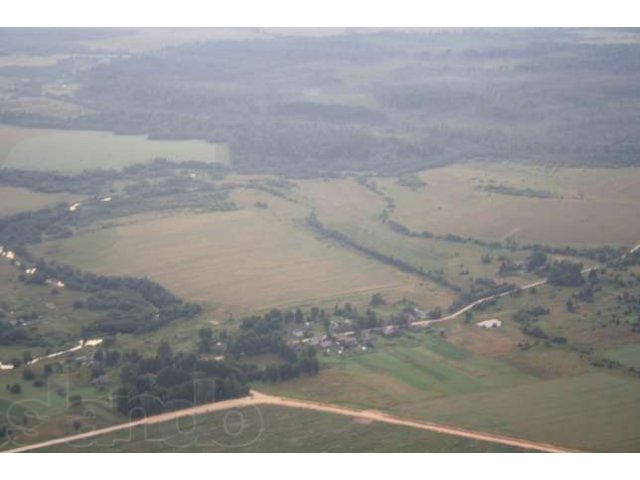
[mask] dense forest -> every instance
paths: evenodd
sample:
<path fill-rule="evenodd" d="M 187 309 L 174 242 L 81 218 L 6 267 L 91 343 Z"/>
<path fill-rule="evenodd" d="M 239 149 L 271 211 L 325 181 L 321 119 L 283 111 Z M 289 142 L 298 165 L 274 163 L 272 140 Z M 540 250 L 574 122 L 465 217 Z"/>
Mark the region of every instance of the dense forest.
<path fill-rule="evenodd" d="M 323 37 L 277 37 L 238 41 L 205 41 L 144 53 L 116 56 L 106 63 L 75 56 L 46 67 L 0 67 L 0 76 L 14 80 L 12 95 L 37 96 L 42 86 L 56 81 L 80 86 L 70 101 L 93 112 L 68 117 L 0 108 L 1 123 L 148 134 L 157 138 L 193 138 L 229 144 L 234 168 L 243 172 L 266 172 L 303 176 L 328 175 L 354 170 L 398 175 L 461 160 L 509 160 L 561 165 L 621 166 L 639 163 L 640 145 L 635 127 L 639 119 L 640 62 L 635 44 L 584 42 L 581 29 L 465 29 L 454 31 L 363 31 Z M 18 30 L 2 32 L 6 53 L 86 53 L 86 49 L 73 39 L 109 36 L 109 32 L 67 32 L 43 32 L 30 38 Z"/>

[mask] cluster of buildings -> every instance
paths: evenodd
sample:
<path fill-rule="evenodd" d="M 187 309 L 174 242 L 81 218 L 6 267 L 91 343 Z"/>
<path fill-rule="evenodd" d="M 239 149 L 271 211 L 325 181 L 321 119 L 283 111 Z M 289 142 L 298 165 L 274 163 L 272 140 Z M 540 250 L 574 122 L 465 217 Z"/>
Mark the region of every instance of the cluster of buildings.
<path fill-rule="evenodd" d="M 292 345 L 307 345 L 315 347 L 320 351 L 327 355 L 334 353 L 335 354 L 341 355 L 347 351 L 366 351 L 373 348 L 373 334 L 377 333 L 385 337 L 397 336 L 400 332 L 400 327 L 397 325 L 387 325 L 379 328 L 357 331 L 346 331 L 334 333 L 330 335 L 325 334 L 321 335 L 313 335 L 313 331 L 300 329 L 292 331 Z"/>
<path fill-rule="evenodd" d="M 16 258 L 15 252 L 9 250 L 5 250 L 5 248 L 4 247 L 0 245 L 0 256 L 6 258 L 11 261 L 15 260 Z"/>
<path fill-rule="evenodd" d="M 12 251 L 5 248 L 4 246 L 0 245 L 0 257 L 5 258 L 11 262 L 19 269 L 21 269 L 25 275 L 30 276 L 34 276 L 37 272 L 37 268 L 35 267 L 22 268 L 22 264 L 17 258 L 16 254 Z M 46 284 L 53 286 L 57 288 L 64 288 L 65 286 L 64 282 L 54 279 L 49 279 L 45 280 Z"/>

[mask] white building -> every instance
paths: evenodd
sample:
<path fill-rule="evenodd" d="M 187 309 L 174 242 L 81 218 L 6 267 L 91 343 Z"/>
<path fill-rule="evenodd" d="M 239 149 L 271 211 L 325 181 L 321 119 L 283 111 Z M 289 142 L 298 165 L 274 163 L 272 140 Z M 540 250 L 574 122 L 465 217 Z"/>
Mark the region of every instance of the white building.
<path fill-rule="evenodd" d="M 476 323 L 477 326 L 481 328 L 497 328 L 502 326 L 502 321 L 497 319 L 489 319 Z"/>

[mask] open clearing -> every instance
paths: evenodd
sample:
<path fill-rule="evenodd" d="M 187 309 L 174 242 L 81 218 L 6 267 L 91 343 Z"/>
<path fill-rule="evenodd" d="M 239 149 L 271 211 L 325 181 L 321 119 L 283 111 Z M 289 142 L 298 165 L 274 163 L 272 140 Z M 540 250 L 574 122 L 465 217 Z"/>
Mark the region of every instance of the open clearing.
<path fill-rule="evenodd" d="M 118 135 L 108 132 L 92 131 L 41 129 L 0 126 L 0 166 L 7 168 L 74 173 L 87 169 L 120 169 L 132 164 L 148 162 L 156 158 L 164 158 L 175 161 L 192 161 L 225 163 L 229 162 L 229 152 L 225 145 L 208 143 L 204 141 L 151 140 L 141 135 Z"/>
<path fill-rule="evenodd" d="M 423 172 L 419 176 L 428 185 L 414 190 L 398 185 L 394 178 L 377 182 L 395 200 L 397 207 L 393 217 L 416 231 L 426 230 L 438 234 L 450 233 L 490 240 L 501 240 L 510 235 L 524 242 L 575 244 L 599 244 L 634 245 L 640 237 L 640 210 L 636 207 L 640 201 L 640 168 L 603 169 L 551 168 L 495 164 L 469 164 L 439 168 Z M 502 186 L 515 190 L 531 190 L 549 193 L 550 198 L 538 198 L 530 196 L 498 193 L 483 189 Z"/>
<path fill-rule="evenodd" d="M 149 28 L 125 28 L 115 34 L 113 29 L 106 30 L 110 35 L 104 38 L 69 42 L 101 52 L 105 51 L 123 53 L 140 53 L 190 43 L 213 41 L 241 41 L 261 38 L 265 39 L 280 36 L 330 36 L 342 33 L 347 29 L 330 27 L 324 28 L 307 28 L 303 29 L 293 28 L 193 28 L 166 28 L 153 27 Z"/>
<path fill-rule="evenodd" d="M 604 373 L 592 373 L 575 377 L 570 377 L 478 393 L 451 397 L 412 405 L 404 405 L 397 410 L 407 415 L 442 422 L 448 422 L 469 428 L 492 431 L 594 451 L 632 452 L 640 450 L 640 414 L 637 409 L 640 396 L 640 383 Z"/>
<path fill-rule="evenodd" d="M 218 303 L 242 309 L 266 308 L 293 304 L 315 304 L 353 298 L 369 299 L 373 293 L 381 292 L 390 300 L 411 297 L 430 305 L 447 306 L 451 300 L 451 294 L 439 290 L 434 286 L 386 265 L 368 259 L 348 250 L 319 241 L 311 234 L 288 220 L 279 219 L 267 212 L 244 210 L 209 214 L 184 213 L 162 217 L 142 217 L 133 222 L 78 235 L 65 240 L 39 245 L 34 250 L 38 254 L 91 271 L 106 274 L 148 276 L 177 294 L 191 300 Z"/>
<path fill-rule="evenodd" d="M 74 301 L 86 299 L 85 294 L 64 289 L 58 289 L 55 295 L 51 293 L 52 289 L 49 285 L 26 285 L 19 280 L 19 271 L 4 258 L 0 258 L 0 311 L 13 312 L 17 315 L 37 314 L 37 318 L 29 320 L 27 327 L 31 330 L 35 329 L 46 338 L 52 352 L 72 347 L 82 335 L 82 328 L 88 326 L 99 317 L 94 313 L 85 311 L 81 312 L 73 308 Z M 0 361 L 4 363 L 10 363 L 13 357 L 22 357 L 23 351 L 27 349 L 36 357 L 47 353 L 44 348 L 4 345 L 0 348 Z"/>
<path fill-rule="evenodd" d="M 617 361 L 626 366 L 640 368 L 640 345 L 626 345 L 605 351 L 605 357 L 611 360 Z"/>
<path fill-rule="evenodd" d="M 78 200 L 80 196 L 67 194 L 47 194 L 35 192 L 26 189 L 13 187 L 0 186 L 0 216 L 6 216 L 27 211 L 36 210 L 61 202 L 70 203 Z"/>

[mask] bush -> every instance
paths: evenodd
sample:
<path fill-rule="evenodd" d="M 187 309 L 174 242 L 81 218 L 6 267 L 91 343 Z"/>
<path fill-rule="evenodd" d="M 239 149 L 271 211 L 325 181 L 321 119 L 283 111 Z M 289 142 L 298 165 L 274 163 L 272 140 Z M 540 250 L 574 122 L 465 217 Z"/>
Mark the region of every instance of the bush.
<path fill-rule="evenodd" d="M 583 266 L 582 264 L 565 261 L 553 263 L 549 269 L 548 280 L 550 284 L 562 286 L 578 286 L 584 284 L 584 279 L 581 272 Z"/>

